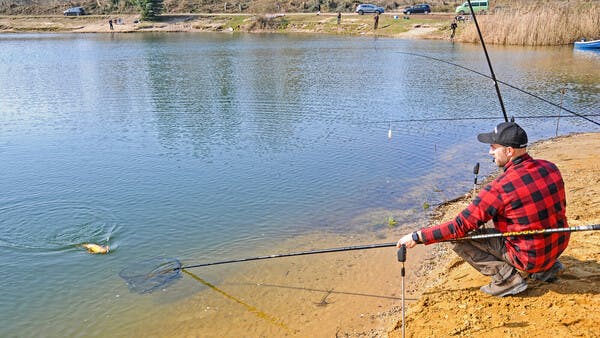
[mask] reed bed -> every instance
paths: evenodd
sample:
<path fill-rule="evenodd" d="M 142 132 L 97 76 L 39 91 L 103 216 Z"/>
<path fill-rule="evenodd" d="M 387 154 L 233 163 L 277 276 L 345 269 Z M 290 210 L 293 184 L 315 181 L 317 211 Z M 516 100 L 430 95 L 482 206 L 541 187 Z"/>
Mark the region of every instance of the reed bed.
<path fill-rule="evenodd" d="M 600 39 L 600 2 L 595 1 L 572 4 L 568 2 L 548 2 L 531 4 L 517 8 L 505 8 L 490 15 L 478 15 L 477 19 L 486 43 L 513 45 L 526 45 L 533 46 L 570 44 L 577 40 L 584 38 L 589 39 Z M 478 43 L 479 39 L 475 25 L 471 23 L 467 23 L 460 37 L 461 41 Z"/>

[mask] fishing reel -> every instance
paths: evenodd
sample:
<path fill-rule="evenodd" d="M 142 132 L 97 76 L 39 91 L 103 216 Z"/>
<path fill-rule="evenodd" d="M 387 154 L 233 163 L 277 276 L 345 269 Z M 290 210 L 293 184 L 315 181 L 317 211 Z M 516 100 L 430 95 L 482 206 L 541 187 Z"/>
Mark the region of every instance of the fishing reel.
<path fill-rule="evenodd" d="M 397 257 L 398 261 L 402 263 L 401 274 L 402 277 L 406 276 L 405 275 L 405 271 L 404 264 L 406 261 L 406 257 L 407 249 L 405 244 L 402 244 L 400 248 L 398 249 L 397 253 Z"/>
<path fill-rule="evenodd" d="M 404 263 L 406 260 L 406 253 L 407 251 L 405 243 L 404 245 L 403 243 L 399 249 L 398 248 L 397 255 L 398 261 Z"/>

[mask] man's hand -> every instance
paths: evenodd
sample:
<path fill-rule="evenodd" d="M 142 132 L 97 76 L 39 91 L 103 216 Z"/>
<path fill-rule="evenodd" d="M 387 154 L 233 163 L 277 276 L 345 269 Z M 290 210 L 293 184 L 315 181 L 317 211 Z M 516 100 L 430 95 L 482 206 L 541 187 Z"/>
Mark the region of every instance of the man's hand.
<path fill-rule="evenodd" d="M 407 248 L 411 248 L 415 247 L 418 243 L 413 239 L 413 232 L 402 237 L 398 242 L 396 246 L 399 248 L 404 244 Z M 417 234 L 419 237 L 420 239 L 420 235 L 418 231 Z"/>

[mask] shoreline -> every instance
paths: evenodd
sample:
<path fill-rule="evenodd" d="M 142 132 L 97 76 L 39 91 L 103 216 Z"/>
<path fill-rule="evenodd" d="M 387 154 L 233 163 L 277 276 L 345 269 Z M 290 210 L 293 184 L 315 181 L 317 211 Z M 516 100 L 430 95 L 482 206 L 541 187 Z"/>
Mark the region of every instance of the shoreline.
<path fill-rule="evenodd" d="M 178 14 L 163 14 L 158 21 L 139 21 L 139 15 L 133 14 L 99 15 L 74 17 L 52 16 L 0 16 L 0 34 L 39 33 L 125 33 L 148 32 L 215 32 L 232 33 L 236 32 L 251 33 L 302 33 L 357 36 L 372 36 L 400 38 L 449 39 L 449 25 L 454 15 L 448 14 L 412 15 L 410 19 L 405 20 L 402 13 L 388 13 L 381 15 L 378 30 L 373 30 L 373 15 L 344 14 L 339 26 L 335 13 L 323 13 L 319 15 L 312 13 L 248 14 L 202 14 L 180 13 Z M 120 23 L 113 24 L 113 30 L 109 28 L 108 20 L 116 20 Z"/>

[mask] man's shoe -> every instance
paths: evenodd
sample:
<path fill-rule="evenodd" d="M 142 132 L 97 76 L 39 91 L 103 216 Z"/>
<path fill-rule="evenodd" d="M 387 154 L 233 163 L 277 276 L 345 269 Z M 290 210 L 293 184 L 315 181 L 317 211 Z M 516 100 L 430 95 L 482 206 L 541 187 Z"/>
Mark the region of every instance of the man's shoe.
<path fill-rule="evenodd" d="M 545 271 L 534 273 L 530 275 L 530 278 L 538 280 L 545 282 L 552 282 L 556 280 L 557 278 L 564 270 L 565 269 L 562 263 L 558 260 L 557 259 L 553 266 L 549 269 Z"/>
<path fill-rule="evenodd" d="M 524 291 L 527 289 L 527 282 L 523 279 L 519 273 L 515 273 L 508 279 L 500 284 L 495 284 L 492 282 L 489 284 L 481 287 L 480 290 L 483 292 L 493 296 L 502 297 L 509 295 L 514 295 Z"/>

